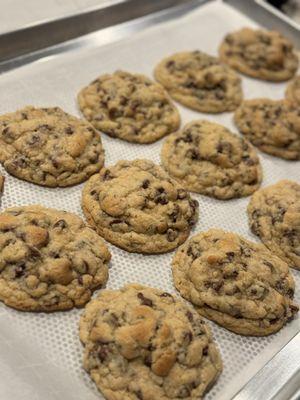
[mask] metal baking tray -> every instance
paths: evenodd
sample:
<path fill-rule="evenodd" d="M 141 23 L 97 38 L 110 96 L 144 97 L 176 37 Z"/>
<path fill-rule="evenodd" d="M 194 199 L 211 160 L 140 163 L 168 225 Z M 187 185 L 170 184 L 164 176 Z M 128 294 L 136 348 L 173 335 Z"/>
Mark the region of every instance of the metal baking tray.
<path fill-rule="evenodd" d="M 28 27 L 24 29 L 0 35 L 0 73 L 12 72 L 21 66 L 46 59 L 50 56 L 58 57 L 62 54 L 85 48 L 110 44 L 122 38 L 131 36 L 140 31 L 157 24 L 175 19 L 209 2 L 209 0 L 119 0 L 86 12 Z M 254 376 L 232 399 L 236 400 L 293 400 L 300 399 L 300 331 L 294 338 L 287 344 L 261 369 Z M 263 26 L 281 31 L 292 39 L 296 46 L 300 47 L 300 27 L 282 14 L 265 5 L 262 0 L 224 0 L 227 4 L 238 9 L 260 23 Z M 0 399 L 7 400 L 2 397 L 0 392 Z"/>

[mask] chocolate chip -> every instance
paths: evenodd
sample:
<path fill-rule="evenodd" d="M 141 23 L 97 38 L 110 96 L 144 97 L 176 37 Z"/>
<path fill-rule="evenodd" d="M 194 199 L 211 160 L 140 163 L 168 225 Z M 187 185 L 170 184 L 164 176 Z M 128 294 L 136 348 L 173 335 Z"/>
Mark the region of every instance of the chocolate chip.
<path fill-rule="evenodd" d="M 99 200 L 99 196 L 96 190 L 92 190 L 90 193 L 90 194 L 97 202 Z"/>
<path fill-rule="evenodd" d="M 61 219 L 62 220 L 58 220 L 53 226 L 53 228 L 58 228 L 63 229 L 67 228 L 68 225 L 65 220 Z"/>
<path fill-rule="evenodd" d="M 166 194 L 162 193 L 161 195 L 156 195 L 156 198 L 155 196 L 154 200 L 156 204 L 160 204 L 165 205 L 169 203 L 168 198 L 167 200 Z"/>
<path fill-rule="evenodd" d="M 40 136 L 36 134 L 33 134 L 29 140 L 27 142 L 28 145 L 32 146 L 40 142 Z"/>
<path fill-rule="evenodd" d="M 80 286 L 81 285 L 82 287 L 83 283 L 83 279 L 81 275 L 79 275 L 77 279 Z"/>
<path fill-rule="evenodd" d="M 175 206 L 177 206 L 171 214 L 169 214 L 169 217 L 174 224 L 176 222 L 179 215 L 180 209 L 178 205 Z"/>
<path fill-rule="evenodd" d="M 104 174 L 102 178 L 104 181 L 110 180 L 114 178 L 113 177 L 110 170 L 107 169 Z"/>
<path fill-rule="evenodd" d="M 192 257 L 193 259 L 194 260 L 199 257 L 200 257 L 202 252 L 200 250 L 196 249 L 195 249 L 191 246 L 189 246 L 187 250 L 187 255 Z"/>
<path fill-rule="evenodd" d="M 178 236 L 178 231 L 170 228 L 167 231 L 167 239 L 169 242 L 173 242 Z"/>
<path fill-rule="evenodd" d="M 191 158 L 193 160 L 199 160 L 201 159 L 200 154 L 196 149 L 189 149 L 186 153 L 186 157 Z"/>
<path fill-rule="evenodd" d="M 26 167 L 27 166 L 27 162 L 25 157 L 23 156 L 21 156 L 17 158 L 12 161 L 12 164 L 17 168 L 22 168 L 22 169 Z"/>
<path fill-rule="evenodd" d="M 251 255 L 251 250 L 248 248 L 243 246 L 240 248 L 241 254 L 242 255 L 246 257 L 250 257 Z"/>
<path fill-rule="evenodd" d="M 187 310 L 186 315 L 187 317 L 190 322 L 192 322 L 194 320 L 192 312 L 188 311 Z"/>
<path fill-rule="evenodd" d="M 284 290 L 283 282 L 281 281 L 277 281 L 275 285 L 275 289 L 279 291 L 279 292 L 283 292 Z"/>
<path fill-rule="evenodd" d="M 185 332 L 184 335 L 184 340 L 185 340 L 189 343 L 192 341 L 193 337 L 193 336 L 192 332 L 188 331 L 189 332 Z"/>
<path fill-rule="evenodd" d="M 29 246 L 31 256 L 35 258 L 39 258 L 41 257 L 41 253 L 37 248 L 33 246 Z"/>
<path fill-rule="evenodd" d="M 74 129 L 70 126 L 69 126 L 65 128 L 64 132 L 69 135 L 72 135 L 74 133 Z"/>
<path fill-rule="evenodd" d="M 51 255 L 49 256 L 55 259 L 61 258 L 60 257 L 59 252 L 55 251 L 50 251 L 49 255 Z"/>
<path fill-rule="evenodd" d="M 9 127 L 7 127 L 3 129 L 2 134 L 4 136 L 8 139 L 13 139 L 14 136 L 13 131 L 11 131 Z"/>
<path fill-rule="evenodd" d="M 246 165 L 251 166 L 255 165 L 255 164 L 254 160 L 251 159 L 249 155 L 245 156 L 243 156 L 242 159 Z"/>
<path fill-rule="evenodd" d="M 149 354 L 145 357 L 144 362 L 144 363 L 147 367 L 151 368 L 152 363 L 152 359 L 151 354 Z"/>
<path fill-rule="evenodd" d="M 215 282 L 211 283 L 211 288 L 215 290 L 217 292 L 219 292 L 221 288 L 222 288 L 224 283 L 221 281 L 217 282 Z"/>
<path fill-rule="evenodd" d="M 101 346 L 100 347 L 98 351 L 98 357 L 102 363 L 103 362 L 106 360 L 106 359 L 110 351 L 108 347 L 109 346 L 103 345 Z"/>
<path fill-rule="evenodd" d="M 26 267 L 27 266 L 23 263 L 24 264 L 21 264 L 17 266 L 16 265 L 15 272 L 15 277 L 18 278 L 24 275 Z"/>
<path fill-rule="evenodd" d="M 180 390 L 178 394 L 178 397 L 181 398 L 185 398 L 190 396 L 191 390 L 191 389 L 186 386 L 183 386 Z"/>
<path fill-rule="evenodd" d="M 175 61 L 171 60 L 170 60 L 166 63 L 166 67 L 169 68 L 174 66 L 175 65 Z"/>
<path fill-rule="evenodd" d="M 208 346 L 206 346 L 204 347 L 202 352 L 203 356 L 207 356 L 208 354 L 208 349 L 209 351 Z"/>
<path fill-rule="evenodd" d="M 147 189 L 149 187 L 150 183 L 151 182 L 147 179 L 145 179 L 142 184 L 142 188 L 145 189 Z"/>
<path fill-rule="evenodd" d="M 151 307 L 153 306 L 153 303 L 151 299 L 146 298 L 143 294 L 144 293 L 139 292 L 137 295 L 137 296 L 141 301 L 142 305 L 148 306 Z"/>
<path fill-rule="evenodd" d="M 275 268 L 274 268 L 273 264 L 265 260 L 264 259 L 263 264 L 269 267 L 272 273 L 275 272 Z"/>
<path fill-rule="evenodd" d="M 293 298 L 294 294 L 294 290 L 291 288 L 290 287 L 287 291 L 287 293 L 288 297 Z"/>
<path fill-rule="evenodd" d="M 227 252 L 226 255 L 229 262 L 230 262 L 234 259 L 235 253 L 233 252 Z"/>
<path fill-rule="evenodd" d="M 144 398 L 141 390 L 137 390 L 139 391 L 135 391 L 135 394 L 139 400 L 144 400 Z"/>

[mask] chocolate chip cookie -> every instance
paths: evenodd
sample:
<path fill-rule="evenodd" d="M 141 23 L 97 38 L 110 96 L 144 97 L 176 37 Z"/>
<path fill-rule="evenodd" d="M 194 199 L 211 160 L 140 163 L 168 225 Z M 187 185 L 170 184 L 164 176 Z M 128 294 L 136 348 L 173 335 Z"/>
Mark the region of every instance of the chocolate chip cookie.
<path fill-rule="evenodd" d="M 180 117 L 177 110 L 170 100 L 163 87 L 152 81 L 143 75 L 137 74 L 133 74 L 123 71 L 117 71 L 112 75 L 107 74 L 101 76 L 86 87 L 79 93 L 78 98 L 79 106 L 84 116 L 96 128 L 110 135 L 130 142 L 143 143 L 151 143 L 172 132 L 178 129 L 180 122 Z"/>
<path fill-rule="evenodd" d="M 275 31 L 267 31 L 259 29 L 244 28 L 240 30 L 229 34 L 224 39 L 220 47 L 219 52 L 221 60 L 229 65 L 233 68 L 242 73 L 258 79 L 273 81 L 284 81 L 289 79 L 296 73 L 298 66 L 298 58 L 290 41 L 279 33 Z"/>
<path fill-rule="evenodd" d="M 243 135 L 262 151 L 269 154 L 286 159 L 293 160 L 300 160 L 300 116 L 299 109 L 286 101 L 279 101 L 262 98 L 244 101 L 240 107 L 236 111 L 234 117 L 235 122 L 238 128 Z"/>
<path fill-rule="evenodd" d="M 293 301 L 295 283 L 287 264 L 262 245 L 253 243 L 236 234 L 227 232 L 217 229 L 213 229 L 196 235 L 179 248 L 173 259 L 173 274 L 175 286 L 183 297 L 193 303 L 200 314 L 216 322 L 222 326 L 236 333 L 244 335 L 263 336 L 276 332 L 297 313 L 298 307 Z"/>
<path fill-rule="evenodd" d="M 93 291 L 106 283 L 108 276 L 108 269 L 107 265 L 110 259 L 110 254 L 102 239 L 77 216 L 73 214 L 36 205 L 16 207 L 5 210 L 0 216 L 0 299 L 8 306 L 24 311 L 53 311 L 64 310 L 83 306 L 91 297 Z"/>
<path fill-rule="evenodd" d="M 182 131 L 171 135 L 167 138 L 162 148 L 161 157 L 163 165 L 170 175 L 182 184 L 185 189 L 214 197 L 220 199 L 227 199 L 238 197 L 246 196 L 252 193 L 259 187 L 262 177 L 262 170 L 256 152 L 250 143 L 243 139 L 233 134 L 226 128 L 218 124 L 203 120 L 198 120 L 190 123 L 184 127 Z"/>
<path fill-rule="evenodd" d="M 19 178 L 39 185 L 53 187 L 63 187 L 78 184 L 100 170 L 104 163 L 104 153 L 99 134 L 86 122 L 68 114 L 58 107 L 50 108 L 41 108 L 27 107 L 18 111 L 0 116 L 0 161 L 9 173 Z"/>
<path fill-rule="evenodd" d="M 222 369 L 222 363 L 220 355 L 214 343 L 209 329 L 194 309 L 170 294 L 159 290 L 136 284 L 130 284 L 119 290 L 105 290 L 94 300 L 88 304 L 80 321 L 80 337 L 85 347 L 84 352 L 84 367 L 90 375 L 106 399 L 111 400 L 156 400 L 181 399 L 192 400 L 201 399 L 206 391 L 212 386 Z"/>
<path fill-rule="evenodd" d="M 120 161 L 114 166 L 102 169 L 99 173 L 90 178 L 83 190 L 82 205 L 84 213 L 88 221 L 97 231 L 103 237 L 110 242 L 130 252 L 147 253 L 161 253 L 169 251 L 175 248 L 186 240 L 192 227 L 198 218 L 198 202 L 192 199 L 188 193 L 160 167 L 148 160 L 136 160 L 132 161 Z"/>
<path fill-rule="evenodd" d="M 296 106 L 300 107 L 300 75 L 299 75 L 292 81 L 291 81 L 287 87 L 286 91 L 285 93 L 286 99 Z"/>
<path fill-rule="evenodd" d="M 293 268 L 300 269 L 300 185 L 295 182 L 287 180 L 282 180 L 276 184 L 259 190 L 252 197 L 248 206 L 248 213 L 250 228 L 272 252 L 279 256 Z"/>
<path fill-rule="evenodd" d="M 211 113 L 218 113 L 235 110 L 242 100 L 241 78 L 229 67 L 223 64 L 216 58 L 200 51 L 176 53 L 162 60 L 157 66 L 154 71 L 155 77 L 167 90 L 174 99 L 186 106 L 197 111 Z"/>

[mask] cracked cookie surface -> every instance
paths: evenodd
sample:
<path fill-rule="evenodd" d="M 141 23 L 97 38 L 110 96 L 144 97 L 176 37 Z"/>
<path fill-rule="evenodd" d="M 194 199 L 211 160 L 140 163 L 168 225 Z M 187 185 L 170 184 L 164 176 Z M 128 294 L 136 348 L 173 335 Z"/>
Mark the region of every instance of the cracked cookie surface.
<path fill-rule="evenodd" d="M 220 199 L 227 199 L 238 197 L 246 196 L 252 193 L 259 187 L 262 177 L 262 171 L 257 154 L 252 145 L 245 140 L 233 134 L 226 128 L 218 124 L 203 120 L 188 123 L 180 132 L 170 135 L 163 144 L 161 155 L 163 165 L 169 174 L 182 184 L 185 189 L 214 197 Z"/>
<path fill-rule="evenodd" d="M 297 77 L 288 84 L 285 94 L 286 99 L 296 106 L 300 107 L 300 75 L 297 76 Z"/>
<path fill-rule="evenodd" d="M 190 301 L 201 315 L 236 333 L 244 335 L 265 336 L 277 331 L 298 312 L 298 307 L 293 301 L 295 284 L 287 264 L 262 245 L 253 243 L 236 234 L 227 232 L 217 229 L 212 229 L 194 236 L 178 249 L 173 259 L 173 275 L 175 286 L 183 297 Z"/>
<path fill-rule="evenodd" d="M 110 135 L 130 142 L 143 143 L 151 143 L 172 132 L 178 129 L 180 122 L 180 117 L 177 110 L 170 100 L 163 87 L 143 75 L 137 74 L 133 74 L 123 71 L 117 71 L 112 75 L 107 74 L 101 76 L 86 87 L 79 93 L 78 98 L 79 106 L 86 119 L 96 128 Z"/>
<path fill-rule="evenodd" d="M 252 196 L 247 209 L 250 228 L 262 241 L 271 251 L 283 259 L 289 266 L 300 270 L 300 185 L 295 182 L 287 180 L 282 180 L 275 184 L 259 190 Z"/>
<path fill-rule="evenodd" d="M 19 178 L 39 185 L 53 187 L 62 187 L 77 184 L 85 180 L 90 176 L 100 170 L 104 163 L 104 154 L 100 136 L 90 124 L 66 113 L 58 107 L 48 108 L 41 108 L 27 107 L 18 111 L 0 116 L 0 161 L 9 173 Z"/>
<path fill-rule="evenodd" d="M 200 51 L 176 53 L 162 60 L 155 69 L 154 73 L 155 77 L 166 89 L 172 98 L 190 108 L 201 112 L 216 113 L 235 110 L 242 101 L 241 79 L 231 68 L 223 64 L 216 58 Z"/>
<path fill-rule="evenodd" d="M 80 337 L 85 347 L 84 354 L 84 366 L 95 382 L 98 388 L 107 400 L 160 400 L 179 399 L 194 400 L 202 398 L 204 393 L 212 386 L 222 369 L 222 363 L 220 355 L 214 343 L 209 329 L 196 311 L 178 298 L 160 290 L 147 287 L 136 284 L 130 284 L 119 290 L 105 290 L 94 300 L 88 304 L 80 321 Z"/>
<path fill-rule="evenodd" d="M 226 35 L 220 47 L 219 52 L 221 60 L 229 65 L 236 70 L 242 73 L 258 79 L 274 81 L 282 81 L 290 79 L 296 72 L 298 65 L 298 57 L 294 51 L 292 43 L 286 38 L 276 31 L 255 30 L 250 28 L 244 28 L 240 30 Z"/>
<path fill-rule="evenodd" d="M 119 161 L 116 165 L 103 169 L 97 174 L 90 178 L 83 189 L 82 204 L 84 213 L 89 223 L 96 229 L 99 234 L 112 243 L 130 252 L 151 253 L 161 253 L 169 251 L 175 248 L 186 240 L 192 227 L 198 218 L 198 202 L 192 199 L 186 191 L 160 167 L 149 160 L 136 160 L 132 161 Z"/>
<path fill-rule="evenodd" d="M 93 230 L 86 226 L 82 219 L 73 214 L 36 205 L 16 207 L 5 210 L 0 216 L 0 299 L 7 305 L 22 311 L 53 311 L 64 310 L 82 306 L 91 299 L 92 292 L 106 283 L 108 276 L 108 263 L 110 259 L 110 254 L 102 239 Z"/>
<path fill-rule="evenodd" d="M 262 151 L 269 154 L 286 159 L 295 160 L 300 160 L 300 116 L 299 109 L 286 101 L 278 100 L 272 100 L 264 98 L 250 100 L 244 101 L 240 107 L 235 111 L 234 120 L 239 130 L 248 140 Z"/>

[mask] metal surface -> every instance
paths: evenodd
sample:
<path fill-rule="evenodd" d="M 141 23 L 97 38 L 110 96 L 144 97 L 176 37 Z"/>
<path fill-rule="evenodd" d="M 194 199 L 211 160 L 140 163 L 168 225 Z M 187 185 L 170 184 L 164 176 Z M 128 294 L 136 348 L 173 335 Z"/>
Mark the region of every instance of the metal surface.
<path fill-rule="evenodd" d="M 112 24 L 113 19 L 121 21 L 124 16 L 121 9 L 114 6 L 109 7 L 110 11 L 114 13 L 114 17 L 110 17 L 100 28 L 100 22 L 107 15 L 108 9 L 103 10 L 103 15 L 98 8 L 95 12 L 90 12 L 82 16 L 71 17 L 37 26 L 3 35 L 0 35 L 0 74 L 36 60 L 66 52 L 75 49 L 105 45 L 129 36 L 150 26 L 179 17 L 197 7 L 212 0 L 154 0 L 149 2 L 145 1 L 144 4 L 152 3 L 155 4 L 160 3 L 160 8 L 164 4 L 167 9 L 150 13 L 149 6 L 144 8 L 144 14 L 147 9 L 150 14 L 143 17 L 136 18 L 128 22 L 119 23 L 107 28 L 103 27 Z M 63 23 L 65 23 L 64 31 L 67 32 L 70 27 L 69 35 L 73 34 L 76 38 L 72 40 L 68 40 L 64 39 L 63 43 L 53 45 L 53 39 L 49 36 L 51 31 Z M 78 25 L 73 25 L 74 19 L 78 17 L 88 25 L 89 14 L 93 21 L 98 21 L 99 25 L 97 31 L 92 33 L 83 35 L 79 33 L 83 29 Z M 133 9 L 132 18 L 136 13 L 134 9 L 134 2 L 142 3 L 143 0 L 123 1 L 123 6 L 126 2 L 127 11 L 126 16 L 128 17 Z M 30 38 L 35 35 L 42 37 L 36 43 L 35 39 L 31 44 Z M 40 50 L 35 49 L 37 44 L 48 43 Z M 60 43 L 62 40 L 63 36 L 57 35 L 55 39 L 60 38 Z M 21 53 L 22 45 L 26 42 L 26 50 L 24 46 Z M 24 34 L 24 39 L 22 39 L 22 31 Z M 9 52 L 12 57 L 7 57 Z"/>
<path fill-rule="evenodd" d="M 234 398 L 234 400 L 289 400 L 287 399 L 295 400 L 300 398 L 300 333 L 298 333 L 289 343 L 266 364 L 249 382 Z"/>
<path fill-rule="evenodd" d="M 245 14 L 263 26 L 269 29 L 274 29 L 278 30 L 291 39 L 296 47 L 300 50 L 300 26 L 295 22 L 272 6 L 261 0 L 224 0 L 224 2 L 232 6 Z"/>

